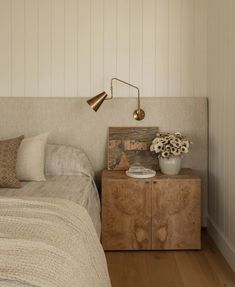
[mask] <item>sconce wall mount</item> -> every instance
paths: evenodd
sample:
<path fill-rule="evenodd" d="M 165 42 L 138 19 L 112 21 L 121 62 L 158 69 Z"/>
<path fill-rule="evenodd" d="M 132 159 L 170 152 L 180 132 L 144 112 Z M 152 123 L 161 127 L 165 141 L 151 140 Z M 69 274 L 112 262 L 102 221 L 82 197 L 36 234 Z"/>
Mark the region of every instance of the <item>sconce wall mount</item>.
<path fill-rule="evenodd" d="M 111 89 L 111 94 L 110 98 L 106 92 L 103 92 L 88 100 L 87 102 L 91 107 L 93 110 L 97 112 L 97 111 L 102 104 L 105 100 L 109 100 L 113 99 L 113 82 L 116 81 L 123 83 L 136 89 L 138 94 L 138 104 L 137 108 L 133 113 L 133 117 L 134 119 L 139 121 L 144 119 L 145 117 L 145 112 L 141 109 L 140 104 L 140 91 L 138 87 L 131 84 L 127 82 L 117 78 L 112 78 L 111 80 L 111 84 L 110 91 Z"/>

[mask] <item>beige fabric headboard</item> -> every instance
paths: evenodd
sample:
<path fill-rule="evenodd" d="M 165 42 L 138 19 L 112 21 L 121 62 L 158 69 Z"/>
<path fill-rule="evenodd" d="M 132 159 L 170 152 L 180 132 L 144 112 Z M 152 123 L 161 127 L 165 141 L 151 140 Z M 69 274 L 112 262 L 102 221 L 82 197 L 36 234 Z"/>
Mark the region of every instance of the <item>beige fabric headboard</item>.
<path fill-rule="evenodd" d="M 0 98 L 0 139 L 12 137 L 24 134 L 27 136 L 35 135 L 42 132 L 51 131 L 49 142 L 79 146 L 83 148 L 92 162 L 98 178 L 102 169 L 106 167 L 106 149 L 108 126 L 159 126 L 161 131 L 179 131 L 190 137 L 194 143 L 190 153 L 184 158 L 184 167 L 191 167 L 200 172 L 203 178 L 203 208 L 204 212 L 203 216 L 204 222 L 206 222 L 207 198 L 207 143 L 208 139 L 207 130 L 207 98 L 142 98 L 142 107 L 146 113 L 146 118 L 140 122 L 133 120 L 132 114 L 137 105 L 136 98 L 118 98 L 105 102 L 97 113 L 90 109 L 86 102 L 86 98 Z"/>

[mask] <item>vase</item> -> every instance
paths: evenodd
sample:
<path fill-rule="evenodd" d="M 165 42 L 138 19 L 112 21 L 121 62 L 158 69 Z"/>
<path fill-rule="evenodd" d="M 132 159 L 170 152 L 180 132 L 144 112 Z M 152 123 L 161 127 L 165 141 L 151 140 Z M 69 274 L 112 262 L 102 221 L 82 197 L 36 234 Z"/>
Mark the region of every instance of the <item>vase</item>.
<path fill-rule="evenodd" d="M 162 173 L 168 175 L 175 175 L 179 174 L 179 173 L 181 169 L 181 164 L 182 160 L 181 156 L 172 156 L 169 158 L 159 158 L 159 166 Z"/>

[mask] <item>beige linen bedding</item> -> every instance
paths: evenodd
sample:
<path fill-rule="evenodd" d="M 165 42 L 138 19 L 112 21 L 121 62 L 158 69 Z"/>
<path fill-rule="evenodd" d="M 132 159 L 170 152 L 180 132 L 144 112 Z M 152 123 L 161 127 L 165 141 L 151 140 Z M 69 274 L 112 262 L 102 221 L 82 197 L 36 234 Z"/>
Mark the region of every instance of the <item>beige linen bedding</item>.
<path fill-rule="evenodd" d="M 69 175 L 51 176 L 46 178 L 48 179 L 44 182 L 22 182 L 22 189 L 0 189 L 0 197 L 9 197 L 13 198 L 18 197 L 31 197 L 54 198 L 52 199 L 58 198 L 70 200 L 86 208 L 91 218 L 96 230 L 98 235 L 100 236 L 101 225 L 100 218 L 100 202 L 98 192 L 96 188 L 93 180 L 91 177 L 81 174 L 75 175 Z"/>
<path fill-rule="evenodd" d="M 111 287 L 106 264 L 105 256 L 91 220 L 85 208 L 74 203 L 68 200 L 41 198 L 0 198 L 0 286 L 12 287 L 19 286 L 58 287 Z"/>

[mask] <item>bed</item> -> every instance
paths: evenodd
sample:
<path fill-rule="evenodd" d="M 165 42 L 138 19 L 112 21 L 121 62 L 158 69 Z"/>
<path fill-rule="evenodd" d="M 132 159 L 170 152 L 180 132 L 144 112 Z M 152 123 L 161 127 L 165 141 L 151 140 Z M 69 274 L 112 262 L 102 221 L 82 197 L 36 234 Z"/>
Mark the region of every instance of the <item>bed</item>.
<path fill-rule="evenodd" d="M 82 206 L 87 210 L 91 218 L 95 228 L 98 236 L 100 236 L 100 205 L 99 196 L 96 187 L 92 178 L 81 174 L 75 175 L 69 175 L 51 176 L 47 176 L 46 182 L 22 182 L 22 188 L 18 189 L 0 189 L 0 197 L 20 198 L 24 197 L 43 198 L 52 198 L 50 199 L 59 198 L 69 200 Z"/>
<path fill-rule="evenodd" d="M 94 180 L 94 173 L 90 163 L 85 154 L 79 149 L 62 145 L 46 145 L 46 182 L 23 182 L 21 189 L 0 189 L 0 286 L 64 286 L 105 287 L 110 285 L 105 256 L 99 240 L 100 232 L 100 208 L 99 195 Z"/>

